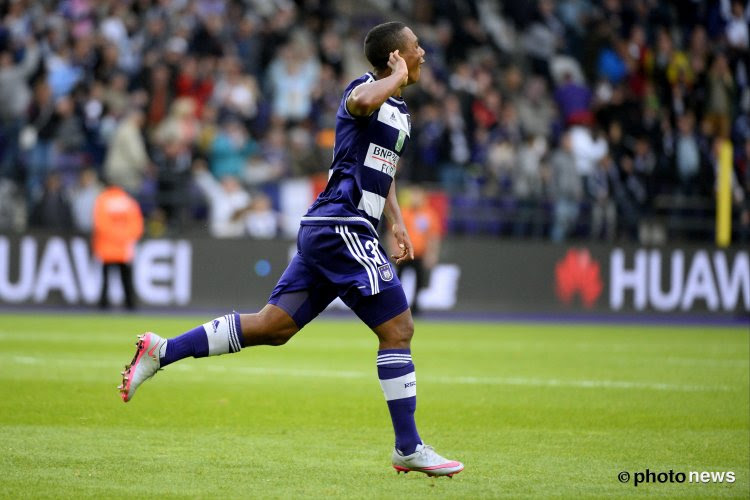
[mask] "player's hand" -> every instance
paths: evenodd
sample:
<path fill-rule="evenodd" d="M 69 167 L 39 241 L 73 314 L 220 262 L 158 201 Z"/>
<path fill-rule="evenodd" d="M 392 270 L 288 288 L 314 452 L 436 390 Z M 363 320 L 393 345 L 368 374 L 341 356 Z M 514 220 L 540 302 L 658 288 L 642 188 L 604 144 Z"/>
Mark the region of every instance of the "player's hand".
<path fill-rule="evenodd" d="M 414 259 L 413 247 L 407 232 L 404 227 L 398 224 L 393 224 L 392 230 L 401 254 L 391 255 L 391 259 L 395 259 L 396 264 L 400 264 L 403 262 L 409 261 Z"/>
<path fill-rule="evenodd" d="M 399 55 L 399 50 L 395 50 L 389 54 L 388 66 L 391 70 L 393 74 L 399 75 L 403 75 L 403 80 L 401 84 L 402 87 L 406 85 L 408 81 L 408 67 L 405 60 Z"/>

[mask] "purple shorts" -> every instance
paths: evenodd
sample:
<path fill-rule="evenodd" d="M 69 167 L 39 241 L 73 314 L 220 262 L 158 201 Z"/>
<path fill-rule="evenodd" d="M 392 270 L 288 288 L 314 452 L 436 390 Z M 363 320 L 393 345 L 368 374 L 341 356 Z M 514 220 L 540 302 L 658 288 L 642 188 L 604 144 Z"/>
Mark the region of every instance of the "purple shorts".
<path fill-rule="evenodd" d="M 304 225 L 298 230 L 297 251 L 272 293 L 268 302 L 286 310 L 300 329 L 323 311 L 336 297 L 340 297 L 345 304 L 352 309 L 364 323 L 373 328 L 393 318 L 407 309 L 408 304 L 399 280 L 392 265 L 377 238 L 365 226 L 355 225 Z"/>

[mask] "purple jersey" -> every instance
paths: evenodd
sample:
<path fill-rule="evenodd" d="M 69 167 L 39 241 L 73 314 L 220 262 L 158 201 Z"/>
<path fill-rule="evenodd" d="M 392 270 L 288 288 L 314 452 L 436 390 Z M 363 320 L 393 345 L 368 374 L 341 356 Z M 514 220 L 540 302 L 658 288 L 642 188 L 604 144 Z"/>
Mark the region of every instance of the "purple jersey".
<path fill-rule="evenodd" d="M 407 107 L 402 98 L 390 97 L 368 117 L 354 117 L 346 109 L 346 100 L 355 87 L 375 81 L 374 76 L 369 72 L 347 85 L 337 113 L 334 156 L 326 188 L 318 197 L 301 221 L 302 225 L 356 224 L 369 226 L 374 233 L 382 215 L 388 193 L 395 174 L 398 161 L 408 142 L 411 126 Z"/>

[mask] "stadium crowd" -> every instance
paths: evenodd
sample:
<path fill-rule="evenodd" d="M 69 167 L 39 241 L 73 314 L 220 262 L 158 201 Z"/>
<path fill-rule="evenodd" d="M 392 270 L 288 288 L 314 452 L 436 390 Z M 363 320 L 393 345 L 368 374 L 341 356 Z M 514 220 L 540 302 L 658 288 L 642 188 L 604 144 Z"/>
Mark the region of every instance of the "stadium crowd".
<path fill-rule="evenodd" d="M 537 0 L 532 2 L 439 0 L 349 2 L 318 0 L 72 0 L 56 1 L 0 0 L 0 231 L 38 228 L 90 232 L 94 200 L 104 181 L 121 186 L 137 198 L 146 217 L 147 235 L 176 234 L 197 228 L 218 237 L 275 237 L 307 201 L 289 204 L 283 200 L 309 188 L 310 198 L 324 185 L 332 151 L 336 112 L 346 83 L 369 69 L 360 52 L 364 33 L 375 23 L 394 16 L 412 25 L 427 53 L 421 82 L 405 93 L 412 115 L 412 146 L 401 163 L 400 184 L 421 183 L 448 202 L 445 226 L 454 233 L 510 235 L 564 240 L 573 237 L 644 240 L 644 224 L 666 207 L 668 224 L 700 205 L 711 222 L 719 139 L 731 139 L 734 145 L 732 191 L 737 236 L 750 241 L 750 2 L 746 0 Z M 684 234 L 711 238 L 711 231 Z"/>

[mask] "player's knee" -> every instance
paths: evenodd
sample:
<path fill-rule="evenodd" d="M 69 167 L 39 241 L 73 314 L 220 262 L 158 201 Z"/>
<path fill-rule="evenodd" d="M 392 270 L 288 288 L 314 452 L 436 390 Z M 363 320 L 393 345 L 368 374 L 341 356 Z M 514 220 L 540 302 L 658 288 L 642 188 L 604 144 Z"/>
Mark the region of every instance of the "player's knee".
<path fill-rule="evenodd" d="M 268 345 L 278 346 L 286 344 L 297 332 L 299 329 L 293 321 L 285 314 L 278 314 L 278 311 L 265 311 L 265 316 L 263 322 Z"/>
<path fill-rule="evenodd" d="M 410 343 L 414 333 L 414 324 L 411 317 L 409 317 L 407 322 L 405 323 L 403 327 L 399 329 L 400 333 L 400 340 L 406 343 Z"/>
<path fill-rule="evenodd" d="M 286 328 L 275 331 L 269 333 L 267 337 L 267 344 L 273 346 L 280 346 L 286 344 L 294 335 L 298 330 L 290 328 Z"/>
<path fill-rule="evenodd" d="M 414 332 L 414 325 L 411 316 L 399 324 L 398 327 L 393 329 L 388 336 L 388 342 L 401 348 L 409 348 L 411 339 L 412 339 Z"/>

